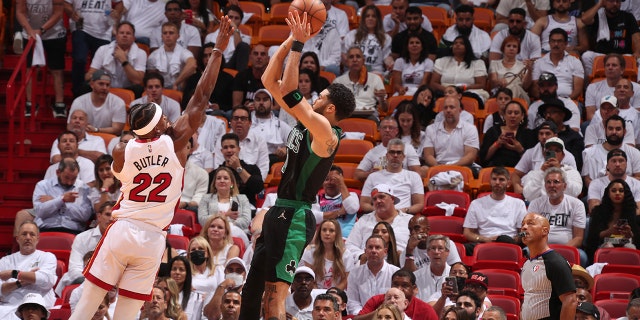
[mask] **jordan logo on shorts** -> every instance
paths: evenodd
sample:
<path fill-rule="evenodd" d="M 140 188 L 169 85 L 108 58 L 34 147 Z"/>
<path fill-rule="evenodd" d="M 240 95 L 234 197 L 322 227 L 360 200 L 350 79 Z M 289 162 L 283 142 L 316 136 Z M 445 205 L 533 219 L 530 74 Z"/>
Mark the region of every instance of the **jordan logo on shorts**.
<path fill-rule="evenodd" d="M 284 220 L 288 219 L 284 216 L 284 212 L 283 211 L 280 215 L 279 217 L 278 215 L 278 219 L 282 219 Z"/>

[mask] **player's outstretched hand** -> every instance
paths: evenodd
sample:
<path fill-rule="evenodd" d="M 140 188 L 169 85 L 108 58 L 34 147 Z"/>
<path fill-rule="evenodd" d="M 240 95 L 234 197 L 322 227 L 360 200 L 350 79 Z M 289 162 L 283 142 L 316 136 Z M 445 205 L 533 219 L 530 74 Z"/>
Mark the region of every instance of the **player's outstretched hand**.
<path fill-rule="evenodd" d="M 223 16 L 220 21 L 220 25 L 218 35 L 216 41 L 215 48 L 219 49 L 224 52 L 229 42 L 230 37 L 233 35 L 234 29 L 233 25 L 228 16 Z"/>
<path fill-rule="evenodd" d="M 287 19 L 285 20 L 291 29 L 293 39 L 304 43 L 311 38 L 311 24 L 307 22 L 307 14 L 305 11 L 301 19 L 298 11 L 290 11 Z"/>

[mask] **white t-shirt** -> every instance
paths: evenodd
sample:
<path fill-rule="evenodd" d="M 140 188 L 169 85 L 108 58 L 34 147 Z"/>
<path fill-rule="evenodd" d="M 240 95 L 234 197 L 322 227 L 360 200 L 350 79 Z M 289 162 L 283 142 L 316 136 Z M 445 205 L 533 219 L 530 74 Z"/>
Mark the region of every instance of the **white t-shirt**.
<path fill-rule="evenodd" d="M 424 195 L 424 187 L 419 174 L 413 171 L 403 169 L 400 173 L 392 173 L 386 170 L 382 170 L 371 173 L 366 179 L 362 189 L 361 196 L 371 197 L 371 190 L 378 184 L 384 183 L 393 186 L 394 190 L 394 195 L 400 199 L 399 203 L 394 206 L 397 208 L 408 208 L 413 204 L 411 200 L 412 195 L 417 194 Z"/>
<path fill-rule="evenodd" d="M 395 21 L 391 18 L 391 14 L 388 14 L 383 17 L 383 27 L 385 32 L 388 32 L 392 30 L 395 26 Z M 422 28 L 430 32 L 433 32 L 433 27 L 429 19 L 424 15 L 422 15 L 423 21 L 421 25 Z M 399 27 L 398 29 L 398 33 L 399 33 L 407 29 L 406 23 L 405 22 L 401 22 Z"/>
<path fill-rule="evenodd" d="M 223 53 L 224 57 L 225 57 L 225 61 L 230 61 L 235 51 L 235 43 L 232 37 Z M 216 43 L 217 37 L 220 29 L 218 29 L 212 33 L 207 34 L 204 41 L 204 44 L 209 43 Z M 251 36 L 241 33 L 241 40 L 247 44 L 251 45 Z"/>
<path fill-rule="evenodd" d="M 627 140 L 629 135 L 634 138 L 636 142 L 640 141 L 640 112 L 634 107 L 623 109 L 618 109 L 619 111 L 618 115 L 625 120 L 625 127 L 628 132 L 624 135 Z M 602 123 L 602 116 L 599 112 L 595 112 L 591 122 L 598 122 Z M 629 132 L 629 131 L 633 131 L 633 134 Z"/>
<path fill-rule="evenodd" d="M 111 87 L 116 88 L 126 88 L 132 86 L 133 84 L 128 78 L 122 66 L 113 56 L 116 44 L 114 40 L 110 44 L 104 45 L 98 48 L 91 62 L 91 68 L 98 70 L 104 70 L 111 74 Z M 131 66 L 137 71 L 146 71 L 146 65 L 147 57 L 146 52 L 133 43 L 127 55 L 127 58 Z"/>
<path fill-rule="evenodd" d="M 606 140 L 606 130 L 602 120 L 598 121 L 594 121 L 592 120 L 585 130 L 585 134 L 584 138 L 585 146 L 591 146 L 603 144 Z M 627 125 L 625 126 L 626 130 L 623 140 L 623 144 L 636 144 L 635 138 L 634 127 Z"/>
<path fill-rule="evenodd" d="M 479 59 L 483 57 L 483 55 L 487 55 L 490 48 L 491 42 L 491 38 L 489 34 L 483 30 L 473 25 L 469 37 L 475 56 Z M 460 34 L 455 24 L 447 28 L 447 29 L 442 37 L 441 44 L 445 41 L 452 43 Z"/>
<path fill-rule="evenodd" d="M 376 146 L 367 152 L 361 161 L 358 165 L 357 169 L 365 171 L 370 171 L 374 167 L 380 165 L 382 157 L 386 157 L 387 148 L 380 143 Z M 403 169 L 407 169 L 412 166 L 420 165 L 418 154 L 416 154 L 415 149 L 409 144 L 405 142 L 405 158 L 403 162 Z"/>
<path fill-rule="evenodd" d="M 349 20 L 347 15 L 345 11 L 341 9 L 334 6 L 331 6 L 327 12 L 327 16 L 323 28 L 332 29 L 336 29 L 341 37 L 344 37 L 349 31 Z"/>
<path fill-rule="evenodd" d="M 103 105 L 97 107 L 92 103 L 91 96 L 92 93 L 87 93 L 77 98 L 73 101 L 69 111 L 69 115 L 73 114 L 75 110 L 83 110 L 87 115 L 87 122 L 97 128 L 111 127 L 113 123 L 125 123 L 127 114 L 124 100 L 113 94 L 109 93 L 108 94 Z M 71 116 L 69 116 L 67 123 L 70 123 Z"/>
<path fill-rule="evenodd" d="M 415 271 L 416 283 L 417 288 L 418 287 L 418 292 L 417 297 L 423 301 L 427 301 L 432 294 L 441 290 L 443 282 L 444 282 L 446 277 L 448 277 L 451 269 L 450 265 L 446 264 L 445 268 L 440 276 L 434 275 L 430 269 L 430 265 L 426 265 L 422 268 Z"/>
<path fill-rule="evenodd" d="M 464 147 L 467 146 L 479 149 L 479 140 L 477 130 L 475 126 L 463 121 L 459 121 L 456 127 L 452 132 L 445 131 L 443 122 L 437 122 L 428 126 L 425 131 L 426 137 L 423 148 L 431 147 L 434 148 L 436 160 L 438 164 L 448 164 L 457 162 L 464 154 Z"/>
<path fill-rule="evenodd" d="M 82 31 L 96 38 L 104 40 L 111 41 L 112 33 L 112 28 L 109 20 L 114 21 L 107 12 L 111 12 L 113 10 L 112 3 L 118 3 L 122 0 L 112 1 L 101 0 L 95 1 L 69 0 L 65 0 L 65 2 L 71 4 L 74 10 L 80 13 L 84 21 Z M 72 32 L 76 30 L 76 22 L 69 18 L 69 25 Z"/>
<path fill-rule="evenodd" d="M 487 76 L 487 70 L 483 60 L 473 60 L 468 69 L 465 62 L 458 63 L 453 57 L 449 56 L 437 59 L 436 59 L 433 70 L 442 76 L 440 81 L 443 86 L 462 84 L 475 84 L 475 77 Z"/>
<path fill-rule="evenodd" d="M 582 154 L 583 156 L 584 162 L 582 170 L 582 176 L 588 176 L 593 180 L 597 178 L 606 176 L 606 168 L 608 151 L 604 148 L 602 144 L 597 144 L 585 149 Z M 620 148 L 622 150 L 627 154 L 627 167 L 626 174 L 631 176 L 635 173 L 640 172 L 640 150 L 623 143 Z"/>
<path fill-rule="evenodd" d="M 133 0 L 124 0 L 123 2 L 124 6 L 127 11 L 124 15 L 123 19 L 132 23 L 136 27 L 135 37 L 148 37 L 150 38 L 153 31 L 161 28 L 162 24 L 167 21 L 165 14 L 165 1 Z"/>
<path fill-rule="evenodd" d="M 347 33 L 343 40 L 342 47 L 342 53 L 346 55 L 350 47 L 356 46 L 360 47 L 363 53 L 366 65 L 370 71 L 382 74 L 384 71 L 384 59 L 391 54 L 391 45 L 392 39 L 388 34 L 384 33 L 384 44 L 381 44 L 375 34 L 368 33 L 366 37 L 359 42 L 356 43 L 356 34 L 358 30 L 354 29 Z"/>
<path fill-rule="evenodd" d="M 187 24 L 183 21 L 181 24 L 179 32 L 179 37 L 177 40 L 177 44 L 181 45 L 183 48 L 194 47 L 202 47 L 201 36 L 197 28 L 191 25 Z M 163 45 L 162 40 L 161 28 L 153 29 L 150 39 L 150 48 L 158 48 Z"/>
<path fill-rule="evenodd" d="M 102 153 L 106 153 L 106 148 L 104 140 L 101 137 L 88 134 L 85 134 L 85 138 L 78 141 L 79 145 L 78 146 L 79 150 L 92 151 L 97 151 Z M 55 156 L 60 154 L 60 151 L 58 147 L 59 142 L 57 138 L 53 143 L 50 154 L 50 160 Z"/>
<path fill-rule="evenodd" d="M 600 102 L 603 97 L 609 95 L 614 95 L 615 85 L 614 87 L 610 87 L 605 79 L 599 81 L 590 83 L 587 87 L 585 95 L 585 106 L 590 107 L 600 108 Z M 632 83 L 634 94 L 630 102 L 631 106 L 635 108 L 636 107 L 640 106 L 640 84 L 633 82 Z"/>
<path fill-rule="evenodd" d="M 469 207 L 463 226 L 464 228 L 477 229 L 480 235 L 484 237 L 489 237 L 503 235 L 514 237 L 521 226 L 523 218 L 527 214 L 527 210 L 524 201 L 506 195 L 504 199 L 500 200 L 494 200 L 490 194 L 472 201 Z"/>
<path fill-rule="evenodd" d="M 567 244 L 573 237 L 573 227 L 584 229 L 586 225 L 586 213 L 584 205 L 579 199 L 565 194 L 562 201 L 559 205 L 552 205 L 549 201 L 549 196 L 542 196 L 531 201 L 528 210 L 542 215 L 548 219 L 550 224 L 550 228 L 548 238 L 548 243 L 555 244 Z"/>
<path fill-rule="evenodd" d="M 545 0 L 511 0 L 507 1 L 500 1 L 496 9 L 496 13 L 501 15 L 505 17 L 508 17 L 511 10 L 515 8 L 520 8 L 525 10 L 527 14 L 526 19 L 528 22 L 528 28 L 533 26 L 534 21 L 532 21 L 530 13 L 528 11 L 525 1 L 529 1 L 533 3 L 535 8 L 538 10 L 543 10 L 547 11 L 550 10 L 550 2 Z"/>
<path fill-rule="evenodd" d="M 533 147 L 525 151 L 520 160 L 515 167 L 515 169 L 525 174 L 531 171 L 540 169 L 545 160 L 542 147 L 540 142 Z M 565 156 L 561 163 L 563 165 L 570 166 L 573 168 L 577 168 L 574 156 L 569 152 L 564 152 Z"/>
<path fill-rule="evenodd" d="M 421 84 L 425 74 L 432 72 L 434 68 L 434 64 L 430 59 L 426 58 L 421 62 L 415 64 L 408 62 L 403 58 L 396 59 L 394 64 L 393 71 L 401 72 L 402 85 L 407 88 L 405 95 L 414 95 L 418 88 Z"/>
<path fill-rule="evenodd" d="M 180 105 L 178 102 L 164 95 L 163 94 L 160 106 L 163 111 L 163 114 L 172 122 L 176 121 L 180 115 L 181 110 Z M 134 100 L 131 104 L 131 106 L 138 104 L 148 103 L 148 96 L 145 95 L 138 99 Z"/>

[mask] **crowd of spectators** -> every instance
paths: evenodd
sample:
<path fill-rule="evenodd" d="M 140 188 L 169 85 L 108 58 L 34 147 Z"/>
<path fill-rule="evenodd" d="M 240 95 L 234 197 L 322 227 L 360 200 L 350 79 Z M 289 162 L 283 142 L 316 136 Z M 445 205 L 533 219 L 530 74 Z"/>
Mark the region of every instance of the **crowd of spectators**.
<path fill-rule="evenodd" d="M 350 313 L 361 319 L 505 319 L 503 310 L 492 305 L 487 293 L 491 277 L 471 270 L 461 262 L 479 243 L 502 242 L 523 245 L 520 230 L 527 212 L 537 212 L 549 220 L 549 243 L 577 247 L 583 268 L 593 263 L 595 250 L 605 246 L 639 247 L 640 177 L 640 88 L 635 60 L 640 58 L 640 5 L 633 0 L 550 1 L 369 1 L 359 10 L 359 24 L 350 30 L 348 17 L 335 1 L 323 0 L 328 16 L 322 30 L 305 44 L 300 64 L 300 92 L 312 104 L 332 80 L 352 90 L 356 98 L 356 117 L 376 121 L 380 142 L 365 154 L 350 178 L 363 185 L 360 189 L 347 188 L 344 168 L 333 165 L 312 208 L 318 227 L 295 272 L 286 311 L 296 319 L 338 319 Z M 66 128 L 52 144 L 49 168 L 33 192 L 33 206 L 17 213 L 14 230 L 20 253 L 0 259 L 4 318 L 32 311 L 46 314 L 65 287 L 82 282 L 83 259 L 94 250 L 110 222 L 121 184 L 111 173 L 111 149 L 135 137 L 126 130 L 128 105 L 109 88 L 131 89 L 136 98 L 131 104 L 156 102 L 170 121 L 176 120 L 189 99 L 213 50 L 219 22 L 204 0 L 127 0 L 91 5 L 84 1 L 39 0 L 38 7 L 21 0 L 16 1 L 16 20 L 21 30 L 14 46 L 21 49 L 28 38 L 42 39 L 55 92 L 54 117 L 67 118 Z M 262 84 L 261 77 L 269 62 L 271 49 L 242 32 L 239 27 L 251 18 L 234 0 L 221 7 L 237 29 L 224 54 L 225 61 L 203 122 L 191 140 L 180 209 L 192 211 L 203 231 L 177 252 L 168 241 L 157 283 L 140 317 L 151 319 L 237 319 L 245 276 L 251 265 L 252 242 L 260 236 L 262 215 L 274 200 L 262 189 L 273 164 L 286 161 L 285 147 L 294 124 Z M 461 251 L 449 237 L 430 233 L 429 220 L 421 214 L 425 205 L 425 178 L 429 168 L 443 165 L 468 166 L 476 175 L 482 167 L 491 168 L 489 194 L 471 201 L 461 235 L 466 241 Z M 55 289 L 52 255 L 35 249 L 40 231 L 76 234 L 67 271 Z M 73 102 L 67 109 L 62 96 L 63 74 L 60 62 L 67 37 L 62 14 L 70 20 Z M 442 35 L 421 9 L 425 5 L 445 8 L 451 19 Z M 493 30 L 483 30 L 473 22 L 478 3 L 495 11 L 497 24 Z M 597 319 L 606 312 L 581 299 L 579 285 L 577 313 Z M 492 102 L 498 106 L 480 122 L 467 104 L 486 110 Z M 631 299 L 626 313 L 631 320 L 640 308 L 640 301 Z M 98 313 L 116 303 L 115 295 L 107 295 Z M 392 95 L 407 98 L 395 106 L 390 105 Z M 391 13 L 383 15 L 377 5 L 391 5 Z M 182 102 L 168 97 L 170 91 L 180 91 Z M 38 111 L 27 100 L 26 117 Z M 448 279 L 457 276 L 456 292 Z M 96 134 L 108 134 L 113 140 L 104 140 Z"/>

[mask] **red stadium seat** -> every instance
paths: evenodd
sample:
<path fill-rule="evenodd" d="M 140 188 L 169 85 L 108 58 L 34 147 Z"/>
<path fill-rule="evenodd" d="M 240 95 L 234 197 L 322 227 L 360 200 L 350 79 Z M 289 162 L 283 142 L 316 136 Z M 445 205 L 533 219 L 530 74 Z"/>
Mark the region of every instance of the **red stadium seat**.
<path fill-rule="evenodd" d="M 619 299 L 628 299 L 630 292 L 636 288 L 640 287 L 640 277 L 629 274 L 621 273 L 605 273 L 594 276 L 594 285 L 592 289 L 592 293 L 593 301 L 595 301 L 618 298 Z"/>
<path fill-rule="evenodd" d="M 594 255 L 594 262 L 606 262 L 611 264 L 628 265 L 636 266 L 640 265 L 640 250 L 628 248 L 624 248 L 601 248 L 596 251 Z"/>
<path fill-rule="evenodd" d="M 430 229 L 430 234 L 440 234 L 448 236 L 452 240 L 459 243 L 463 243 L 467 242 L 466 238 L 462 235 L 463 231 L 463 227 L 464 219 L 459 217 L 449 216 L 432 216 L 428 218 Z"/>
<path fill-rule="evenodd" d="M 243 257 L 244 253 L 246 249 L 244 241 L 239 237 L 232 237 L 233 241 L 234 244 L 238 246 L 240 250 L 239 257 Z"/>
<path fill-rule="evenodd" d="M 489 294 L 502 295 L 514 297 L 519 299 L 524 292 L 521 286 L 520 274 L 514 271 L 501 269 L 478 269 L 473 272 L 481 272 L 486 276 L 489 284 L 487 292 Z"/>
<path fill-rule="evenodd" d="M 167 239 L 170 243 L 171 247 L 177 250 L 183 250 L 187 251 L 188 250 L 189 242 L 189 238 L 185 237 L 186 236 L 175 235 L 169 234 L 168 236 L 167 234 Z"/>
<path fill-rule="evenodd" d="M 370 141 L 364 140 L 359 140 L 343 139 L 340 143 L 334 159 L 335 162 L 344 162 L 359 163 L 362 159 L 366 153 L 374 147 Z"/>
<path fill-rule="evenodd" d="M 490 294 L 486 296 L 491 302 L 492 304 L 500 307 L 504 310 L 507 315 L 507 320 L 518 320 L 520 315 L 521 304 L 519 299 L 510 296 L 498 295 L 492 295 Z"/>
<path fill-rule="evenodd" d="M 425 193 L 425 206 L 422 213 L 427 216 L 444 216 L 446 211 L 443 209 L 436 206 L 437 204 L 442 203 L 456 204 L 459 206 L 454 209 L 453 217 L 454 216 L 465 218 L 468 207 L 471 201 L 470 197 L 467 193 L 451 190 L 435 190 Z"/>
<path fill-rule="evenodd" d="M 75 235 L 69 233 L 59 232 L 40 232 L 40 238 L 37 245 L 37 249 L 40 250 L 50 252 L 54 254 L 56 258 L 62 261 L 66 264 L 68 264 L 70 254 L 72 245 L 75 238 Z"/>
<path fill-rule="evenodd" d="M 69 303 L 70 297 L 73 290 L 80 286 L 80 284 L 72 284 L 65 287 L 62 292 L 62 296 L 61 297 L 63 301 L 63 305 Z"/>
<path fill-rule="evenodd" d="M 553 249 L 564 257 L 571 265 L 576 264 L 580 264 L 580 255 L 578 249 L 572 246 L 565 245 L 559 244 L 551 244 L 548 246 L 552 249 Z"/>
<path fill-rule="evenodd" d="M 629 301 L 626 299 L 609 299 L 605 300 L 600 300 L 595 302 L 594 304 L 599 307 L 607 311 L 612 319 L 620 318 L 626 316 L 626 309 Z"/>
<path fill-rule="evenodd" d="M 518 245 L 506 243 L 493 242 L 491 243 L 480 243 L 475 246 L 473 257 L 473 270 L 482 269 L 505 269 L 520 272 L 521 264 L 523 257 L 522 250 Z"/>
<path fill-rule="evenodd" d="M 201 227 L 197 221 L 196 213 L 192 211 L 184 209 L 177 209 L 174 214 L 171 224 L 181 224 L 191 229 L 195 235 L 199 234 L 201 230 Z"/>

